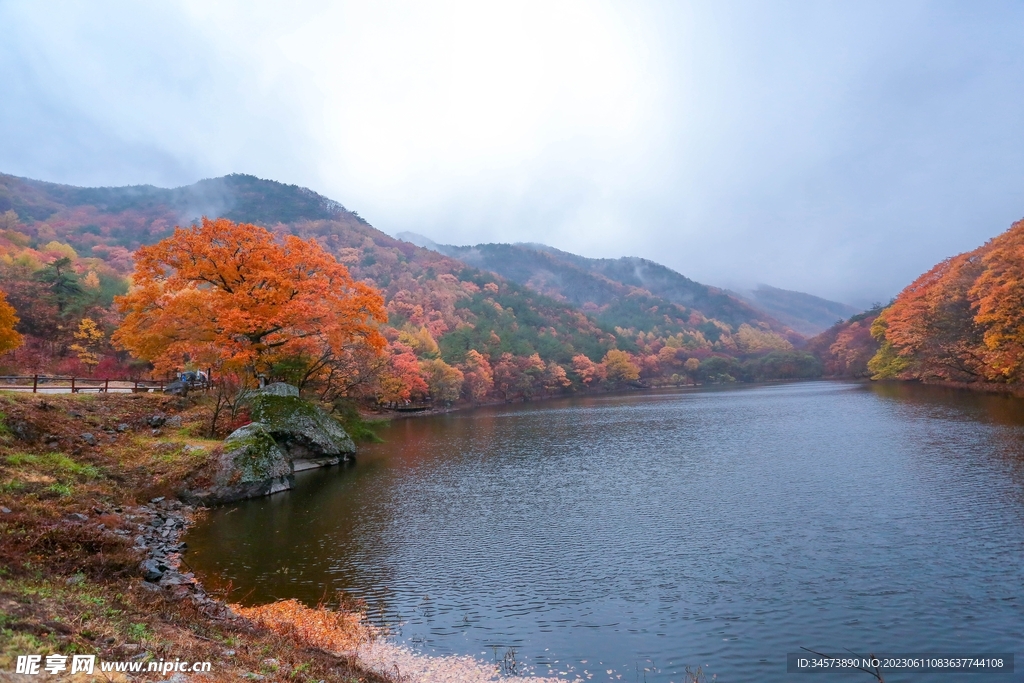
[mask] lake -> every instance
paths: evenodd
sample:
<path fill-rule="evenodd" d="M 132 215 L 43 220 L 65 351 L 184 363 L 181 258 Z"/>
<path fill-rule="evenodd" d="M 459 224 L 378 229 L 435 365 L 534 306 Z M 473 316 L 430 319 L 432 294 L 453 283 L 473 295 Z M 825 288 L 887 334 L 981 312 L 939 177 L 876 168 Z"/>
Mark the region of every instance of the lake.
<path fill-rule="evenodd" d="M 380 431 L 386 443 L 362 447 L 355 466 L 303 473 L 290 492 L 216 509 L 189 534 L 187 560 L 210 585 L 233 585 L 233 599 L 252 604 L 294 597 L 313 604 L 339 590 L 365 601 L 370 619 L 392 627 L 398 639 L 425 653 L 473 654 L 491 661 L 515 647 L 516 659 L 534 671 L 601 681 L 679 682 L 686 666 L 701 666 L 720 681 L 873 681 L 865 672 L 786 674 L 786 654 L 804 647 L 828 653 L 1006 653 L 1024 643 L 1024 400 L 915 385 L 807 382 L 571 398 L 395 421 Z M 895 674 L 885 681 L 960 681 L 958 674 Z M 1020 680 L 1019 674 L 985 674 L 985 682 Z"/>

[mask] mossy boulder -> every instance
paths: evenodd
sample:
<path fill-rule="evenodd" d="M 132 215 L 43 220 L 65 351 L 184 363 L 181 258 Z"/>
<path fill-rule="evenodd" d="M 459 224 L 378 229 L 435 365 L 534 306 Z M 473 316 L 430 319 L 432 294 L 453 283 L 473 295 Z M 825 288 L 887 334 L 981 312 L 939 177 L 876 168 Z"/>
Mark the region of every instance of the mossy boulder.
<path fill-rule="evenodd" d="M 286 455 L 261 423 L 252 423 L 236 430 L 225 440 L 211 485 L 200 490 L 190 491 L 183 495 L 186 500 L 209 505 L 262 496 L 290 489 L 292 468 Z"/>
<path fill-rule="evenodd" d="M 254 421 L 260 423 L 278 445 L 285 451 L 294 471 L 333 464 L 350 459 L 356 450 L 353 441 L 337 421 L 319 407 L 294 395 L 260 393 L 251 402 L 251 415 Z"/>
<path fill-rule="evenodd" d="M 251 423 L 236 430 L 225 439 L 224 446 L 224 453 L 230 461 L 232 467 L 238 474 L 238 482 L 243 483 L 252 483 L 290 474 L 290 469 L 286 457 L 264 425 L 257 423 Z"/>
<path fill-rule="evenodd" d="M 297 388 L 284 384 L 273 384 L 261 390 L 251 399 L 250 410 L 253 422 L 236 430 L 225 440 L 212 476 L 208 475 L 194 489 L 181 494 L 186 501 L 209 505 L 266 495 L 290 489 L 294 472 L 337 464 L 352 457 L 356 449 L 353 441 L 337 421 L 319 407 L 298 397 Z"/>

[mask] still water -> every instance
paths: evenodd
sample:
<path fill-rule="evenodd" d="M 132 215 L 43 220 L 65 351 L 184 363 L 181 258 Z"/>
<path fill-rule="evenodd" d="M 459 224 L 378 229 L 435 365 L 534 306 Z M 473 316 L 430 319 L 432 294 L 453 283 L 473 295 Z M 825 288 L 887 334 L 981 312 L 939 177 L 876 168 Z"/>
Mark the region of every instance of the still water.
<path fill-rule="evenodd" d="M 786 674 L 786 654 L 806 647 L 829 653 L 983 653 L 1024 651 L 1024 401 L 927 387 L 809 381 L 804 383 L 571 399 L 396 421 L 381 431 L 386 443 L 362 448 L 356 466 L 305 473 L 291 492 L 217 509 L 189 535 L 187 560 L 212 585 L 232 582 L 234 599 L 254 604 L 292 596 L 313 604 L 339 590 L 366 601 L 372 619 L 392 626 L 399 639 L 424 652 L 474 654 L 489 660 L 515 647 L 517 659 L 541 673 L 577 675 L 597 681 L 680 682 L 684 667 L 702 666 L 721 681 L 872 681 L 865 673 Z M 962 674 L 887 674 L 886 681 L 961 681 Z M 981 675 L 985 683 L 1022 680 L 1023 658 L 1013 674 Z"/>

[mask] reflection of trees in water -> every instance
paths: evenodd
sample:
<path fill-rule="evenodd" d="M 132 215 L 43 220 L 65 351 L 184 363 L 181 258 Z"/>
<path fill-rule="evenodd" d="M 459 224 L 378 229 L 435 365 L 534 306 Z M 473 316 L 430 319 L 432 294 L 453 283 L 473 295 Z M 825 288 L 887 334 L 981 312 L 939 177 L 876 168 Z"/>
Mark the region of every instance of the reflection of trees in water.
<path fill-rule="evenodd" d="M 372 557 L 387 558 L 388 535 L 375 530 L 388 522 L 379 518 L 388 505 L 363 505 L 367 491 L 360 484 L 375 469 L 372 462 L 368 468 L 350 464 L 300 474 L 292 492 L 246 501 L 212 511 L 189 536 L 190 549 L 186 557 L 201 574 L 204 581 L 213 588 L 232 589 L 232 599 L 247 604 L 258 604 L 292 596 L 309 605 L 355 599 L 364 602 L 368 615 L 386 622 L 388 585 L 391 572 L 386 562 L 377 562 Z M 348 557 L 371 558 L 358 564 L 348 561 Z M 373 582 L 359 575 L 365 571 L 373 572 Z M 381 495 L 381 487 L 374 485 L 372 495 Z M 338 548 L 346 549 L 346 557 L 339 557 Z M 370 592 L 358 588 L 362 586 L 373 586 Z"/>
<path fill-rule="evenodd" d="M 1007 394 L 985 392 L 934 385 L 927 385 L 914 382 L 884 381 L 869 383 L 870 390 L 880 397 L 897 400 L 902 403 L 927 408 L 944 409 L 942 413 L 933 416 L 949 419 L 975 419 L 1008 426 L 1024 426 L 1024 399 Z"/>
<path fill-rule="evenodd" d="M 985 392 L 911 382 L 872 382 L 868 386 L 873 393 L 894 403 L 899 410 L 910 410 L 910 417 L 943 421 L 947 426 L 944 442 L 947 448 L 934 450 L 936 454 L 961 460 L 970 459 L 970 464 L 998 468 L 1000 472 L 1015 487 L 1005 494 L 1012 496 L 1018 509 L 1024 508 L 1024 399 L 1007 394 Z"/>

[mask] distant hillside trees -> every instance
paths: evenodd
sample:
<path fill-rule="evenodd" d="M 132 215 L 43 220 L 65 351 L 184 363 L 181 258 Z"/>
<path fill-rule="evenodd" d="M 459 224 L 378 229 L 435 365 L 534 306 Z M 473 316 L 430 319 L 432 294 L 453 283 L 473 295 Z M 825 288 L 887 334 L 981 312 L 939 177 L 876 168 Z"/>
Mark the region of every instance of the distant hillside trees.
<path fill-rule="evenodd" d="M 114 372 L 116 377 L 128 375 L 132 370 L 125 356 L 116 352 L 110 344 L 110 336 L 119 319 L 111 310 L 113 297 L 127 290 L 127 277 L 100 258 L 82 257 L 68 244 L 54 240 L 39 243 L 28 234 L 27 228 L 13 211 L 6 211 L 0 219 L 0 296 L 12 312 L 2 317 L 11 324 L 19 342 L 12 347 L 0 344 L 0 367 L 6 367 L 8 372 L 52 372 L 82 376 L 95 373 Z M 84 320 L 90 320 L 89 355 L 83 356 L 73 347 L 82 341 L 76 337 Z"/>

